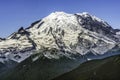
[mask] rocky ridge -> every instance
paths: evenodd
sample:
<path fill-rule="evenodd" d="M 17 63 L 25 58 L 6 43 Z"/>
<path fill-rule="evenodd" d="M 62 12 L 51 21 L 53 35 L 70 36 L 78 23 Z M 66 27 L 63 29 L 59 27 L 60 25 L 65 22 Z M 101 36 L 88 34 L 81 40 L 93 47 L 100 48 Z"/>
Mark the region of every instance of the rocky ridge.
<path fill-rule="evenodd" d="M 113 29 L 108 23 L 100 19 L 85 12 L 83 13 L 70 14 L 63 12 L 56 12 L 52 13 L 46 17 L 31 24 L 31 26 L 25 29 L 22 27 L 16 32 L 15 32 L 5 39 L 0 39 L 0 60 L 3 64 L 4 63 L 7 61 L 12 60 L 16 62 L 20 62 L 24 60 L 33 54 L 34 54 L 35 51 L 45 51 L 40 53 L 44 54 L 42 55 L 45 57 L 49 59 L 58 59 L 62 57 L 66 57 L 71 59 L 75 59 L 81 57 L 81 56 L 85 58 L 86 58 L 86 60 L 95 58 L 97 56 L 101 56 L 105 55 L 105 57 L 107 56 L 108 52 L 117 46 L 117 48 L 119 48 L 120 36 L 118 33 L 120 30 Z"/>

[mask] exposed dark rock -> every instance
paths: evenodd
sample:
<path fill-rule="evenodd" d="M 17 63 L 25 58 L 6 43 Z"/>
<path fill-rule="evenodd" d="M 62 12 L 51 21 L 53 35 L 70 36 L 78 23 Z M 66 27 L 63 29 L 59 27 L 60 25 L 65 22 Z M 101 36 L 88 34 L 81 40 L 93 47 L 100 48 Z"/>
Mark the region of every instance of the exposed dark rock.
<path fill-rule="evenodd" d="M 38 26 L 37 28 L 38 28 L 45 22 L 41 22 Z"/>
<path fill-rule="evenodd" d="M 25 34 L 29 35 L 29 31 L 28 33 L 22 26 L 18 31 L 18 34 L 26 35 Z"/>
<path fill-rule="evenodd" d="M 114 29 L 106 22 L 102 22 L 95 20 L 93 20 L 91 15 L 89 15 L 86 17 L 87 16 L 83 16 L 76 14 L 75 15 L 77 18 L 78 23 L 84 28 L 94 32 L 96 32 L 100 34 L 104 35 L 116 41 L 116 42 L 120 40 L 119 39 L 115 37 L 117 31 L 120 31 L 119 29 Z M 80 18 L 81 21 L 79 21 Z"/>
<path fill-rule="evenodd" d="M 114 29 L 115 32 L 119 32 L 120 30 L 120 29 Z"/>
<path fill-rule="evenodd" d="M 7 40 L 4 38 L 0 38 L 0 41 Z"/>
<path fill-rule="evenodd" d="M 32 25 L 25 29 L 30 29 L 31 28 L 36 24 L 38 23 L 43 19 L 36 21 L 31 24 Z"/>
<path fill-rule="evenodd" d="M 19 32 L 15 32 L 9 36 L 11 40 L 12 39 L 18 39 L 22 36 L 27 35 L 25 36 L 29 35 L 29 32 L 27 31 L 22 27 L 17 31 Z"/>

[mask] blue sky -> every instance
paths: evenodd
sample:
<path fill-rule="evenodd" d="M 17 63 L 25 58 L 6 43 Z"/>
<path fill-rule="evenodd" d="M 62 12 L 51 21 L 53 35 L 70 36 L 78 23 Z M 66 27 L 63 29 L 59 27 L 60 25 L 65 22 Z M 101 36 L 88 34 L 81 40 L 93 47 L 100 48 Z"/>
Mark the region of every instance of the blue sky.
<path fill-rule="evenodd" d="M 68 13 L 72 13 L 89 12 L 91 14 L 96 16 L 106 21 L 114 28 L 119 28 L 120 30 L 120 0 L 0 0 L 0 37 L 6 37 L 11 34 L 11 33 L 16 31 L 22 26 L 26 28 L 27 27 L 33 22 L 42 18 L 48 15 L 52 12 L 59 11 L 63 11 Z"/>

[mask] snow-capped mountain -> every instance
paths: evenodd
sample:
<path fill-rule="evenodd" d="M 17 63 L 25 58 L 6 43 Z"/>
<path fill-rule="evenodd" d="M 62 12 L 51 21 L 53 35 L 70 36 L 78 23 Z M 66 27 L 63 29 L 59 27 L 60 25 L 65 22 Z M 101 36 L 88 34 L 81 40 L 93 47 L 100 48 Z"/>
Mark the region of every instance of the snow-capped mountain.
<path fill-rule="evenodd" d="M 106 22 L 90 14 L 85 12 L 83 13 L 70 14 L 63 12 L 55 12 L 42 19 L 31 24 L 31 26 L 25 29 L 22 27 L 16 32 L 15 32 L 5 39 L 0 38 L 0 62 L 4 63 L 7 61 L 11 60 L 16 62 L 20 62 L 24 60 L 33 54 L 34 54 L 37 52 L 41 53 L 41 55 L 49 59 L 55 58 L 53 59 L 58 59 L 62 57 L 66 57 L 71 59 L 75 59 L 81 57 L 79 56 L 84 56 L 89 55 L 88 57 L 91 56 L 99 56 L 107 54 L 109 54 L 108 52 L 113 49 L 117 46 L 118 50 L 120 46 L 119 44 L 120 40 L 120 36 L 118 32 L 120 31 L 118 28 L 118 30 L 114 29 Z M 36 58 L 32 60 L 36 60 L 38 58 Z M 85 58 L 88 59 L 87 57 Z"/>

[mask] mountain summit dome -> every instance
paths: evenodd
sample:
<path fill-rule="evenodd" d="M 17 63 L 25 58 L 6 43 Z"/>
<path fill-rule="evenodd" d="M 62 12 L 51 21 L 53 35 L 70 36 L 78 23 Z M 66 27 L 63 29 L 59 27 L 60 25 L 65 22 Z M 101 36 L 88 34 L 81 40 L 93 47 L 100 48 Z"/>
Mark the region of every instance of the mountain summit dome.
<path fill-rule="evenodd" d="M 115 29 L 114 29 L 106 22 L 94 16 L 93 16 L 86 12 L 73 14 L 69 14 L 64 12 L 54 12 L 42 19 L 35 22 L 31 24 L 31 26 L 25 29 L 24 28 L 20 28 L 17 32 L 14 33 L 9 37 L 4 40 L 0 40 L 0 53 L 1 55 L 6 57 L 7 59 L 8 60 L 12 60 L 18 62 L 20 62 L 32 55 L 36 51 L 40 51 L 41 55 L 49 59 L 58 59 L 62 57 L 66 57 L 72 59 L 80 58 L 81 56 L 85 56 L 86 59 L 91 58 L 91 59 L 103 56 L 114 55 L 112 54 L 108 54 L 108 52 L 115 48 L 114 47 L 118 46 L 119 49 L 120 35 L 117 34 Z M 16 55 L 20 56 L 20 59 L 16 59 L 15 57 Z M 0 58 L 1 62 L 4 62 L 6 59 Z"/>

